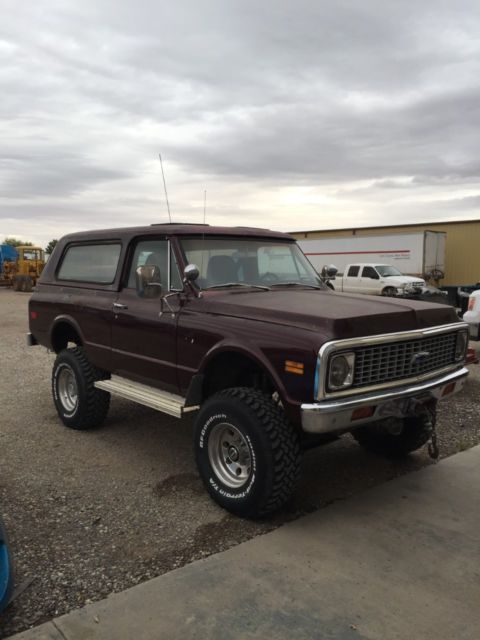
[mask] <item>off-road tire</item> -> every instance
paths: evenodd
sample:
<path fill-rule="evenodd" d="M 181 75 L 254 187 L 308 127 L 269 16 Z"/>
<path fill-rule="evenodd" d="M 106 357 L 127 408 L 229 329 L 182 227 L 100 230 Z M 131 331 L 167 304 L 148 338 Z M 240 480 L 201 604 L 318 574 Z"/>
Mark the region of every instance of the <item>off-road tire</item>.
<path fill-rule="evenodd" d="M 18 291 L 19 289 L 19 276 L 14 276 L 12 280 L 12 290 L 14 291 Z"/>
<path fill-rule="evenodd" d="M 101 425 L 107 416 L 110 400 L 110 394 L 93 386 L 95 381 L 108 378 L 110 374 L 93 366 L 88 360 L 82 346 L 63 350 L 58 355 L 53 366 L 52 377 L 52 392 L 55 406 L 60 418 L 65 426 L 73 429 L 82 430 L 92 429 Z M 62 382 L 62 377 L 71 377 L 76 387 L 76 393 L 77 401 L 69 403 L 61 399 L 65 396 L 61 392 Z"/>
<path fill-rule="evenodd" d="M 27 292 L 32 292 L 33 286 L 33 281 L 31 277 L 26 275 L 24 283 L 24 288 L 23 290 Z"/>
<path fill-rule="evenodd" d="M 287 502 L 293 491 L 300 471 L 300 447 L 298 434 L 287 419 L 283 410 L 269 395 L 255 389 L 239 387 L 223 390 L 209 398 L 201 409 L 195 423 L 194 443 L 195 457 L 200 475 L 210 496 L 222 507 L 238 516 L 252 518 L 265 516 L 277 510 Z M 250 465 L 248 475 L 241 486 L 235 487 L 225 483 L 212 464 L 212 447 L 219 429 L 227 429 L 231 425 L 243 438 L 244 450 L 250 458 Z"/>
<path fill-rule="evenodd" d="M 430 439 L 432 432 L 432 428 L 430 424 L 426 424 L 424 420 L 420 417 L 409 417 L 403 419 L 403 430 L 397 435 L 390 433 L 382 428 L 381 423 L 376 423 L 370 424 L 355 430 L 352 434 L 355 439 L 362 447 L 371 452 L 389 457 L 402 457 L 423 447 Z"/>

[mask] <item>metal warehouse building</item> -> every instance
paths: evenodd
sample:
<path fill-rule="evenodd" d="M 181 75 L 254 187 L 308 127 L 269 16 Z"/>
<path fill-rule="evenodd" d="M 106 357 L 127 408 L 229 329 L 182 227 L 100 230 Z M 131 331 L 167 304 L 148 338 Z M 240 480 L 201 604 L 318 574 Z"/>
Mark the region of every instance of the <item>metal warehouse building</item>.
<path fill-rule="evenodd" d="M 445 277 L 442 281 L 442 285 L 471 284 L 480 282 L 480 219 L 449 222 L 423 223 L 408 225 L 354 228 L 327 230 L 297 231 L 291 233 L 296 239 L 335 238 L 345 238 L 351 236 L 365 236 L 395 234 L 403 234 L 411 232 L 432 231 L 446 232 Z"/>

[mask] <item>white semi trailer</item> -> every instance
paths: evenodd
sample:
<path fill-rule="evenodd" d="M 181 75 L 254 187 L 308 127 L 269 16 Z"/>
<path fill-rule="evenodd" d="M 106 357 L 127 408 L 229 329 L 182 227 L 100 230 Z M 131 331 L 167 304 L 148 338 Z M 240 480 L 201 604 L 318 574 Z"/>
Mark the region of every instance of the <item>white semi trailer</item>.
<path fill-rule="evenodd" d="M 402 273 L 438 281 L 445 276 L 445 256 L 446 232 L 424 231 L 410 233 L 360 236 L 354 235 L 346 237 L 332 238 L 298 239 L 298 243 L 315 268 L 319 273 L 325 264 L 334 264 L 338 269 L 342 275 L 347 264 L 359 262 L 367 263 L 389 264 L 395 266 Z"/>

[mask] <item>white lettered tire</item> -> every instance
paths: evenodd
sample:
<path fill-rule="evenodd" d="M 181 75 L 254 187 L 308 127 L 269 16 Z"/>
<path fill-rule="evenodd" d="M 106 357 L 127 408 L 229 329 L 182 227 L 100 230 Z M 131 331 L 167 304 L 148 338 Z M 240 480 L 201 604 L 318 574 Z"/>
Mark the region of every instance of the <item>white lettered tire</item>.
<path fill-rule="evenodd" d="M 255 389 L 238 387 L 224 390 L 209 398 L 199 412 L 195 426 L 194 444 L 196 460 L 200 475 L 209 494 L 220 506 L 237 515 L 251 518 L 264 516 L 280 508 L 291 496 L 299 473 L 300 459 L 300 448 L 298 434 L 287 419 L 282 409 L 268 395 Z"/>

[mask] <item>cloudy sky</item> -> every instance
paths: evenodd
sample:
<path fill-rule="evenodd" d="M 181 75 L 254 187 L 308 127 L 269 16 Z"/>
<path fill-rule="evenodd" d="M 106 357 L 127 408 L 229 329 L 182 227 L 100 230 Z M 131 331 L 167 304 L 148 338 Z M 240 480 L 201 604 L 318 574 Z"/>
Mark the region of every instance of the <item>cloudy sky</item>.
<path fill-rule="evenodd" d="M 288 230 L 478 218 L 480 210 L 480 7 L 478 0 L 357 0 L 168 0 L 0 0 L 0 239 L 10 234 L 45 245 L 50 239 L 74 230 L 165 221 L 167 217 L 158 153 L 162 152 L 173 219 L 202 222 L 204 194 L 207 190 L 207 221 L 213 224 L 246 224 Z"/>

